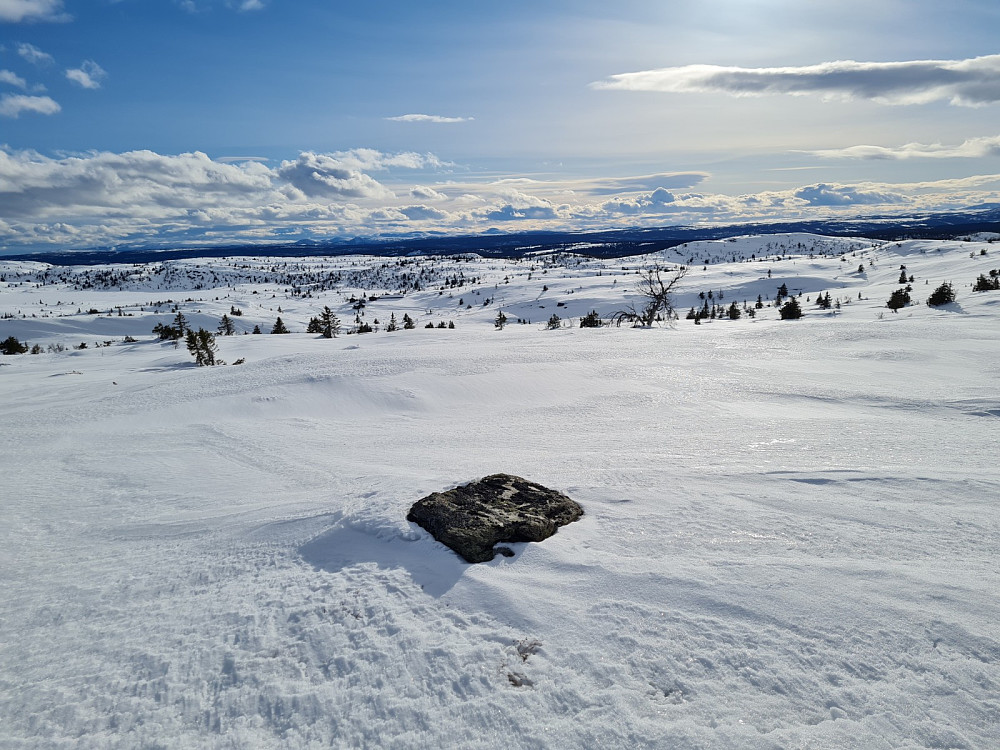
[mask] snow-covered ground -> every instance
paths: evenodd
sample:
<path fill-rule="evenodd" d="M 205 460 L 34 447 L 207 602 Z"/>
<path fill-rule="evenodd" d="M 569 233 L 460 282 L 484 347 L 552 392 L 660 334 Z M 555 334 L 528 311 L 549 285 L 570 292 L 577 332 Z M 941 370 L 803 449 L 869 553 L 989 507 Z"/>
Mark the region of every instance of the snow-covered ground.
<path fill-rule="evenodd" d="M 56 268 L 0 261 L 0 335 L 66 351 L 0 357 L 0 746 L 16 748 L 452 747 L 461 748 L 987 748 L 1000 746 L 1000 292 L 971 292 L 976 276 L 1000 266 L 1000 251 L 984 241 L 877 243 L 795 235 L 691 244 L 656 257 L 619 259 L 243 259 L 180 261 L 156 267 Z M 563 491 L 582 504 L 587 515 L 541 544 L 517 545 L 517 556 L 469 566 L 404 518 L 411 503 L 429 493 L 502 470 Z M 606 317 L 627 304 L 640 268 L 656 263 L 691 263 L 676 300 L 682 317 L 673 327 L 546 330 L 550 314 L 573 322 L 593 308 Z M 265 335 L 218 337 L 221 358 L 242 365 L 198 369 L 184 349 L 153 339 L 151 327 L 181 311 L 193 325 L 212 329 L 235 307 L 239 332 L 261 325 Z M 301 331 L 326 304 L 351 328 L 357 316 L 383 330 L 328 340 Z M 709 292 L 722 305 L 746 301 L 757 316 L 692 322 L 683 316 Z M 781 283 L 802 296 L 803 320 L 781 322 L 771 302 Z M 913 305 L 894 314 L 884 307 L 902 272 L 913 275 Z M 922 301 L 943 281 L 955 282 L 956 303 L 931 309 Z M 384 331 L 391 314 L 413 316 L 415 330 Z M 828 290 L 841 307 L 820 311 L 814 296 Z M 294 333 L 266 335 L 279 314 Z M 511 324 L 494 329 L 498 308 Z"/>

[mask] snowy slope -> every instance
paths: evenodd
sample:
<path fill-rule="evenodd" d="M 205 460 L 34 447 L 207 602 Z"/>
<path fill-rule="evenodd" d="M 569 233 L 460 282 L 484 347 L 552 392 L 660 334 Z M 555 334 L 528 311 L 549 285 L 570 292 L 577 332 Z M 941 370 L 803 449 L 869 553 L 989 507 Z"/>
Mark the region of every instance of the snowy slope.
<path fill-rule="evenodd" d="M 81 268 L 75 278 L 40 279 L 46 268 L 0 268 L 0 337 L 89 348 L 0 358 L 0 468 L 5 478 L 0 515 L 0 747 L 428 747 L 950 747 L 987 748 L 1000 744 L 998 589 L 1000 456 L 999 292 L 973 294 L 968 285 L 998 263 L 989 243 L 910 242 L 893 245 L 802 236 L 691 244 L 654 259 L 415 260 L 411 266 L 385 266 L 385 259 L 285 260 L 202 261 L 125 280 L 111 267 L 112 289 Z M 568 492 L 587 514 L 542 544 L 517 545 L 517 557 L 470 567 L 405 519 L 407 508 L 423 495 L 500 470 Z M 779 284 L 804 293 L 802 321 L 780 321 L 772 305 L 739 320 L 680 321 L 673 327 L 544 330 L 549 315 L 609 314 L 630 300 L 637 268 L 664 261 L 692 263 L 677 300 L 682 313 L 710 289 L 725 302 L 773 298 Z M 181 310 L 193 325 L 211 327 L 235 304 L 241 329 L 269 328 L 278 314 L 297 332 L 326 303 L 346 322 L 413 315 L 417 329 L 323 339 L 307 334 L 219 337 L 220 356 L 240 367 L 195 368 L 184 348 L 152 340 L 150 328 Z M 902 266 L 914 276 L 915 304 L 894 315 L 884 307 Z M 922 300 L 946 279 L 955 282 L 957 303 L 933 310 Z M 828 290 L 841 309 L 821 312 L 804 299 Z M 497 308 L 533 323 L 493 329 Z M 406 286 L 409 273 L 423 273 L 420 291 Z M 356 312 L 349 298 L 379 296 Z M 477 282 L 439 288 L 460 274 Z M 422 327 L 452 319 L 455 330 Z"/>

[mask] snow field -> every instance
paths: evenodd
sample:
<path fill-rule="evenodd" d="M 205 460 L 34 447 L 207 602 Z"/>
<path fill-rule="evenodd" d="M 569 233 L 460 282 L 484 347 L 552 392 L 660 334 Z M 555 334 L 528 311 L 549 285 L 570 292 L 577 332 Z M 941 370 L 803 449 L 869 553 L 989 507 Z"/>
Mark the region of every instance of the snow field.
<path fill-rule="evenodd" d="M 219 337 L 221 356 L 241 367 L 195 368 L 183 348 L 151 341 L 147 329 L 170 313 L 105 320 L 147 323 L 140 343 L 2 359 L 0 465 L 6 480 L 0 512 L 0 745 L 14 747 L 760 747 L 990 747 L 1000 743 L 997 664 L 1000 412 L 996 303 L 958 287 L 991 261 L 947 243 L 882 250 L 864 285 L 850 275 L 861 261 L 797 256 L 770 264 L 722 263 L 693 267 L 681 293 L 694 305 L 699 289 L 726 289 L 724 303 L 809 278 L 854 299 L 835 316 L 807 309 L 805 320 L 781 323 L 769 307 L 757 318 L 654 329 L 540 330 L 546 312 L 608 311 L 626 299 L 627 274 L 608 280 L 611 270 L 643 259 L 597 262 L 504 283 L 511 312 L 531 313 L 532 325 L 493 330 L 494 305 L 451 313 L 458 327 L 318 339 L 307 335 Z M 566 491 L 587 513 L 543 544 L 517 545 L 517 557 L 470 567 L 404 519 L 410 504 L 425 494 L 502 470 Z M 949 311 L 916 306 L 877 318 L 904 262 L 917 278 L 954 279 L 960 300 Z M 38 341 L 59 341 L 64 332 L 29 318 L 0 321 L 3 337 L 32 324 Z M 307 300 L 275 298 L 292 320 L 307 320 L 333 291 Z M 512 267 L 493 260 L 476 262 L 493 294 Z M 434 289 L 366 311 L 425 309 Z M 25 289 L 0 287 L 2 309 L 27 309 Z M 200 301 L 206 322 L 233 302 Z M 727 245 L 760 250 L 762 238 Z M 42 287 L 31 296 L 67 293 Z"/>

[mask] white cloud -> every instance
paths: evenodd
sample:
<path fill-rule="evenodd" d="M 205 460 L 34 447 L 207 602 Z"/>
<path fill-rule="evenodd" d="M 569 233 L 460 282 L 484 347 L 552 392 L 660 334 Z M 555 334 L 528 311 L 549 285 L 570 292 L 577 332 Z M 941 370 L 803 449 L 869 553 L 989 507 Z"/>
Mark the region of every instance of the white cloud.
<path fill-rule="evenodd" d="M 15 23 L 33 21 L 64 21 L 69 20 L 69 16 L 62 12 L 62 0 L 0 0 L 0 21 Z"/>
<path fill-rule="evenodd" d="M 410 196 L 422 200 L 433 200 L 438 201 L 447 200 L 447 195 L 426 186 L 417 186 L 410 190 Z"/>
<path fill-rule="evenodd" d="M 417 205 L 413 206 L 402 207 L 398 209 L 405 217 L 411 220 L 418 221 L 428 220 L 441 221 L 445 220 L 450 216 L 447 212 L 425 205 Z"/>
<path fill-rule="evenodd" d="M 897 160 L 927 158 L 979 158 L 1000 156 L 1000 136 L 971 138 L 958 145 L 908 143 L 897 147 L 888 147 L 869 145 L 860 145 L 839 149 L 817 150 L 809 153 L 826 158 L 840 158 Z"/>
<path fill-rule="evenodd" d="M 402 152 L 391 154 L 368 148 L 358 148 L 345 151 L 331 152 L 328 156 L 354 168 L 369 171 L 382 171 L 394 168 L 413 169 L 423 169 L 438 168 L 450 165 L 432 154 L 421 154 L 414 152 Z"/>
<path fill-rule="evenodd" d="M 78 69 L 69 69 L 65 71 L 66 78 L 87 89 L 96 89 L 100 88 L 101 80 L 107 76 L 106 72 L 95 62 L 91 60 L 85 60 Z"/>
<path fill-rule="evenodd" d="M 274 168 L 247 158 L 230 164 L 198 152 L 167 156 L 148 151 L 119 153 L 95 152 L 55 158 L 0 148 L 0 233 L 0 248 L 61 246 L 81 248 L 127 241 L 149 244 L 211 243 L 271 240 L 304 232 L 320 236 L 350 236 L 372 231 L 407 231 L 411 229 L 476 232 L 501 223 L 521 229 L 579 229 L 713 222 L 741 222 L 860 216 L 866 213 L 908 212 L 960 208 L 996 200 L 1000 175 L 983 175 L 931 182 L 835 184 L 821 183 L 737 196 L 688 192 L 661 187 L 604 201 L 585 190 L 555 190 L 551 182 L 523 180 L 453 184 L 446 188 L 456 196 L 446 204 L 435 205 L 425 188 L 412 188 L 398 197 L 358 167 L 362 164 L 388 169 L 411 168 L 434 160 L 427 155 L 388 154 L 365 149 L 326 154 L 305 153 Z M 604 184 L 599 178 L 579 184 Z"/>
<path fill-rule="evenodd" d="M 61 220 L 91 216 L 126 216 L 131 220 L 160 217 L 191 208 L 228 207 L 254 205 L 279 196 L 272 186 L 272 172 L 260 164 L 228 165 L 216 163 L 200 152 L 167 156 L 148 151 L 137 151 L 118 154 L 101 152 L 58 159 L 49 158 L 30 152 L 11 152 L 0 149 L 0 216 L 46 220 L 54 216 Z"/>
<path fill-rule="evenodd" d="M 844 206 L 898 204 L 906 202 L 906 197 L 897 192 L 866 189 L 856 186 L 833 185 L 821 183 L 800 188 L 794 193 L 795 197 L 804 200 L 811 206 Z"/>
<path fill-rule="evenodd" d="M 386 120 L 400 122 L 450 123 L 457 123 L 473 121 L 474 117 L 453 117 L 436 115 L 418 114 L 406 114 L 403 115 L 385 118 Z"/>
<path fill-rule="evenodd" d="M 49 115 L 57 113 L 61 110 L 60 105 L 48 96 L 4 95 L 0 98 L 0 116 L 18 119 L 20 114 L 25 112 Z"/>
<path fill-rule="evenodd" d="M 585 185 L 584 189 L 592 195 L 612 195 L 631 192 L 650 191 L 660 188 L 671 189 L 687 188 L 692 187 L 707 179 L 709 175 L 703 172 L 685 172 L 681 173 L 663 173 L 623 178 L 606 178 L 592 181 L 589 185 Z"/>
<path fill-rule="evenodd" d="M 748 68 L 708 65 L 693 65 L 620 74 L 591 84 L 592 88 L 675 93 L 721 93 L 739 96 L 755 96 L 772 94 L 817 95 L 830 99 L 862 99 L 896 105 L 947 101 L 954 105 L 975 106 L 1000 102 L 1000 55 L 991 55 L 963 60 L 925 60 L 894 62 L 871 62 L 837 61 L 798 67 Z"/>
<path fill-rule="evenodd" d="M 283 161 L 277 173 L 306 197 L 335 199 L 347 197 L 368 198 L 391 198 L 394 194 L 377 181 L 357 168 L 357 163 L 332 155 L 318 154 L 311 152 L 302 152 L 295 161 Z"/>
<path fill-rule="evenodd" d="M 27 82 L 23 78 L 8 70 L 0 70 L 0 83 L 10 85 L 23 90 L 27 88 Z"/>
<path fill-rule="evenodd" d="M 54 62 L 54 58 L 49 54 L 44 52 L 33 45 L 26 43 L 20 43 L 17 49 L 19 56 L 31 63 L 37 65 L 46 65 Z"/>

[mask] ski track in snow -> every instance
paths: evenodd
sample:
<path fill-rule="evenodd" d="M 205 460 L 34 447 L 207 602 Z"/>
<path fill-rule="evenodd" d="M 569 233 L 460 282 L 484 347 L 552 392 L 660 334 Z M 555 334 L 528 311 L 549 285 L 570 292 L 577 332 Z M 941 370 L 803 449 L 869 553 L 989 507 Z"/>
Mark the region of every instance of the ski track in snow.
<path fill-rule="evenodd" d="M 779 323 L 770 307 L 751 320 L 652 329 L 541 330 L 553 301 L 527 325 L 493 331 L 496 305 L 453 312 L 459 327 L 319 339 L 305 335 L 219 338 L 224 358 L 249 360 L 240 367 L 194 368 L 184 349 L 149 341 L 148 330 L 169 313 L 116 320 L 141 343 L 1 359 L 0 553 L 0 746 L 16 748 L 450 747 L 601 748 L 986 748 L 1000 746 L 1000 585 L 998 309 L 987 294 L 960 293 L 961 312 L 916 307 L 877 318 L 904 262 L 917 277 L 971 279 L 993 259 L 969 258 L 968 243 L 922 243 L 883 248 L 861 287 L 851 273 L 866 255 L 778 261 L 697 266 L 682 288 L 682 313 L 700 289 L 740 287 L 739 300 L 799 279 L 833 292 L 850 276 L 843 313 Z M 470 567 L 404 518 L 419 497 L 500 470 L 568 492 L 587 514 L 542 544 L 515 544 L 516 556 Z M 512 262 L 481 260 L 460 267 L 484 278 L 483 296 L 509 274 L 508 299 L 545 300 L 541 285 L 578 300 L 566 315 L 620 308 L 627 275 L 609 277 L 625 259 L 527 275 Z M 0 308 L 39 311 L 64 298 L 89 307 L 85 292 L 0 284 Z M 0 338 L 32 328 L 34 340 L 64 340 L 61 318 L 0 320 Z M 690 255 L 758 251 L 773 237 L 684 248 Z M 289 321 L 306 321 L 325 301 L 278 298 Z M 234 300 L 205 300 L 189 312 L 215 322 Z M 857 241 L 823 240 L 850 253 L 869 246 Z M 159 292 L 91 292 L 147 300 Z M 401 300 L 396 312 L 429 307 Z"/>

